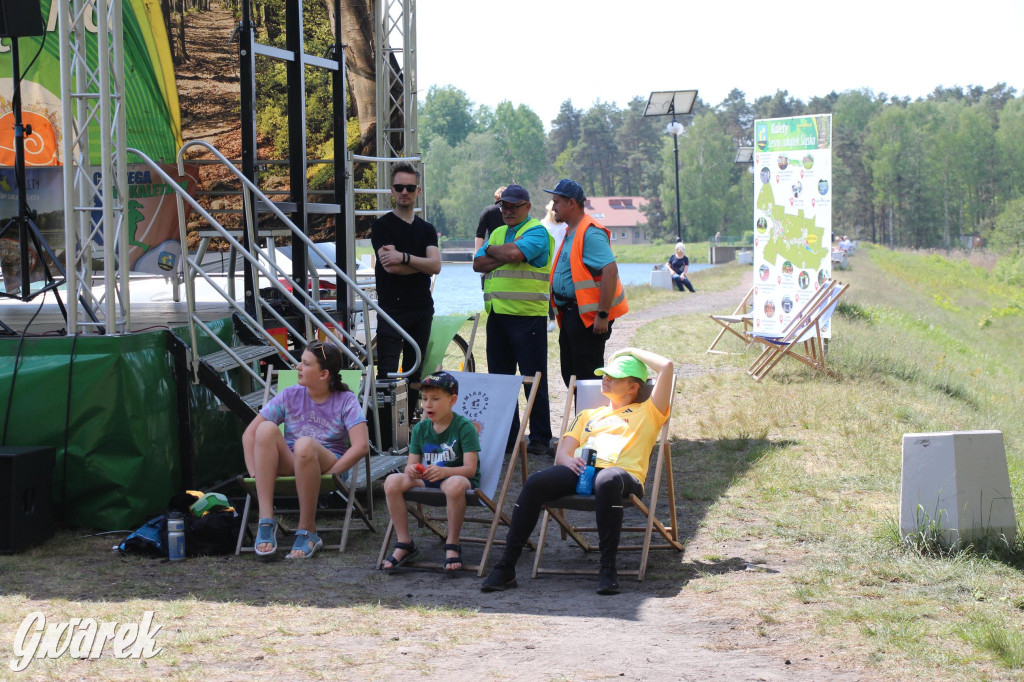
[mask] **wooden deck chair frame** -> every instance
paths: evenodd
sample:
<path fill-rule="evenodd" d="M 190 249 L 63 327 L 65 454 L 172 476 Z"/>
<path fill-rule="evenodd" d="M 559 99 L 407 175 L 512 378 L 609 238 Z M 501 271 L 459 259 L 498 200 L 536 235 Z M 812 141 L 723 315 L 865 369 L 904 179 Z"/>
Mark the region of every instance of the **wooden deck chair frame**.
<path fill-rule="evenodd" d="M 345 503 L 344 520 L 340 527 L 331 527 L 318 524 L 318 533 L 341 532 L 338 544 L 325 544 L 324 549 L 336 549 L 342 553 L 346 546 L 352 518 L 354 514 L 364 523 L 368 530 L 376 533 L 376 527 L 372 521 L 372 485 L 374 472 L 369 452 L 363 459 L 365 474 L 360 476 L 360 467 L 358 463 L 351 468 L 348 483 L 338 474 L 321 476 L 319 496 L 338 491 Z M 241 474 L 236 480 L 246 494 L 235 554 L 254 551 L 254 545 L 244 546 L 244 540 L 247 533 L 255 539 L 255 535 L 249 528 L 249 518 L 256 495 L 255 479 Z M 275 482 L 274 497 L 293 497 L 297 495 L 294 477 L 278 477 Z M 276 387 L 280 390 L 296 383 L 297 373 L 293 370 L 278 370 Z M 362 372 L 358 370 L 342 370 L 342 379 L 357 395 Z M 263 403 L 268 403 L 270 396 L 270 388 L 274 381 L 275 368 L 269 365 Z M 367 489 L 367 502 L 364 506 L 356 496 L 361 479 Z M 342 510 L 317 509 L 318 519 Z M 298 509 L 275 509 L 275 513 L 284 515 L 297 513 Z M 279 544 L 278 551 L 290 549 Z"/>
<path fill-rule="evenodd" d="M 649 497 L 649 505 L 634 494 L 624 501 L 624 507 L 634 506 L 645 518 L 645 526 L 622 526 L 622 533 L 643 533 L 640 544 L 623 544 L 620 536 L 619 551 L 641 551 L 639 566 L 634 570 L 618 570 L 619 575 L 636 576 L 638 582 L 644 580 L 650 551 L 654 549 L 672 549 L 682 552 L 684 547 L 679 538 L 673 471 L 669 441 L 669 428 L 672 416 L 676 377 L 672 378 L 669 413 L 652 453 L 654 460 L 654 473 L 649 488 L 645 488 L 645 496 Z M 594 512 L 594 496 L 569 495 L 545 504 L 531 577 L 535 578 L 541 574 L 597 575 L 599 570 L 548 568 L 541 567 L 549 522 L 552 518 L 560 527 L 563 539 L 571 538 L 584 552 L 598 551 L 598 546 L 588 541 L 583 533 L 597 531 L 596 526 L 578 526 L 569 522 L 565 512 L 569 510 Z M 578 413 L 573 407 L 573 397 L 577 390 L 576 378 L 571 376 L 561 430 L 563 439 L 570 416 Z M 655 517 L 663 475 L 667 484 L 668 512 L 665 523 Z M 664 542 L 651 544 L 655 530 Z"/>
<path fill-rule="evenodd" d="M 748 369 L 748 374 L 758 381 L 764 378 L 784 357 L 789 356 L 817 370 L 834 377 L 839 376 L 825 365 L 825 351 L 821 331 L 824 324 L 830 317 L 838 304 L 838 300 L 850 285 L 831 280 L 827 286 L 822 288 L 808 303 L 782 336 L 778 337 L 768 337 L 752 336 L 752 340 L 763 343 L 766 347 Z M 802 354 L 797 348 L 800 344 L 803 348 Z"/>
<path fill-rule="evenodd" d="M 504 545 L 504 541 L 495 540 L 499 526 L 510 526 L 510 519 L 504 511 L 504 504 L 518 460 L 523 483 L 528 475 L 526 451 L 522 446 L 529 418 L 538 390 L 542 373 L 538 372 L 531 377 L 521 377 L 530 387 L 525 406 L 520 413 L 520 425 L 511 456 L 494 457 L 494 461 L 501 462 L 503 475 L 499 471 L 497 497 L 489 495 L 479 488 L 466 493 L 467 513 L 459 543 L 483 543 L 484 547 L 479 564 L 463 563 L 463 570 L 476 571 L 478 576 L 483 575 L 491 548 L 496 544 Z M 422 507 L 446 507 L 446 495 L 438 489 L 418 487 L 408 490 L 404 495 L 410 516 L 417 521 L 420 527 L 425 527 L 443 540 L 448 536 L 442 522 L 444 517 L 429 516 Z M 389 521 L 375 567 L 381 568 L 389 550 L 394 532 L 394 523 Z M 488 524 L 489 530 L 486 537 L 474 537 L 464 532 L 468 524 Z M 440 563 L 415 562 L 403 565 L 418 568 L 444 568 Z M 468 514 L 472 509 L 481 509 L 484 516 Z M 518 401 L 521 391 L 516 390 L 516 398 L 518 411 Z M 461 373 L 452 372 L 458 380 Z"/>
<path fill-rule="evenodd" d="M 710 319 L 723 328 L 718 334 L 707 350 L 705 354 L 727 354 L 727 351 L 713 350 L 727 331 L 744 341 L 745 346 L 749 347 L 751 340 L 747 337 L 752 325 L 753 314 L 746 309 L 752 305 L 754 291 L 754 287 L 751 287 L 741 302 L 730 315 L 709 315 Z M 742 325 L 742 332 L 735 329 L 733 325 Z"/>

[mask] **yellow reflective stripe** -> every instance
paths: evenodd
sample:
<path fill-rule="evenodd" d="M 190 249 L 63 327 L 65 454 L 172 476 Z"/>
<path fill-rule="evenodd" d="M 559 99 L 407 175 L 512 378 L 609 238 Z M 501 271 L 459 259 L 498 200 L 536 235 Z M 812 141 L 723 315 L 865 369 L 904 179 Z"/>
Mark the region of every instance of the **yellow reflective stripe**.
<path fill-rule="evenodd" d="M 588 280 L 576 282 L 574 280 L 574 287 L 577 291 L 583 289 L 588 289 L 599 288 L 599 283 L 592 279 L 588 279 Z"/>

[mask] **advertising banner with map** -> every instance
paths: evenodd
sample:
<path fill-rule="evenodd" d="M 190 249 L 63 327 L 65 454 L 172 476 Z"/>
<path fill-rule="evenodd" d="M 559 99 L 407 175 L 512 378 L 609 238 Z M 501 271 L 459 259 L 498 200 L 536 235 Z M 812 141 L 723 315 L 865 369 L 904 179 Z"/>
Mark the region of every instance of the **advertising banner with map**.
<path fill-rule="evenodd" d="M 820 287 L 831 278 L 831 115 L 755 120 L 754 181 L 754 334 L 766 336 L 778 335 Z"/>

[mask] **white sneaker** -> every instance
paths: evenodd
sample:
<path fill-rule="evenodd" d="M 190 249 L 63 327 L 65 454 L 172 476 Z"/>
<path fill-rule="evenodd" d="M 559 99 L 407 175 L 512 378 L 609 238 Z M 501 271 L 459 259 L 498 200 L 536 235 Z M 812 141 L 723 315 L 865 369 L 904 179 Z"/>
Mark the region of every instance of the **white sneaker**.
<path fill-rule="evenodd" d="M 556 328 L 556 322 L 553 320 L 549 320 L 547 326 L 547 331 L 550 332 L 554 331 Z"/>

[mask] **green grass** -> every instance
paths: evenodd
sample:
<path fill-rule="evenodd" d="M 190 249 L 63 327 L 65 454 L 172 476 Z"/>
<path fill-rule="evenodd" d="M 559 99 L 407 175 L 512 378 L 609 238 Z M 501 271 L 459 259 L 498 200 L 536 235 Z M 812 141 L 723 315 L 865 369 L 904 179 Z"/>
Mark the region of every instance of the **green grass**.
<path fill-rule="evenodd" d="M 665 263 L 674 252 L 675 242 L 669 243 L 636 244 L 628 245 L 613 245 L 613 253 L 617 262 L 628 263 Z M 707 242 L 695 242 L 686 245 L 686 255 L 692 263 L 709 263 L 709 246 Z"/>
<path fill-rule="evenodd" d="M 852 285 L 835 317 L 828 361 L 841 379 L 825 378 L 796 363 L 782 363 L 762 382 L 754 385 L 739 369 L 751 362 L 752 354 L 702 357 L 700 344 L 678 349 L 677 362 L 693 362 L 719 370 L 685 382 L 684 391 L 700 398 L 689 402 L 684 422 L 674 425 L 681 435 L 727 444 L 762 434 L 772 445 L 735 475 L 727 493 L 713 506 L 704 522 L 707 528 L 744 526 L 744 533 L 732 537 L 767 541 L 776 555 L 802 555 L 801 568 L 787 576 L 789 592 L 769 588 L 741 599 L 784 611 L 798 604 L 825 605 L 791 617 L 789 624 L 808 617 L 821 638 L 851 638 L 847 645 L 864 647 L 867 662 L 909 677 L 947 676 L 941 667 L 950 665 L 967 676 L 1002 677 L 1021 666 L 1024 545 L 994 539 L 956 550 L 939 547 L 936 536 L 942 520 L 924 524 L 916 542 L 904 543 L 898 529 L 901 439 L 906 432 L 993 429 L 1003 431 L 1016 510 L 1024 509 L 1024 461 L 1022 457 L 1024 382 L 1019 351 L 1024 320 L 1018 307 L 1022 292 L 963 260 L 888 251 L 867 245 L 852 260 L 852 270 L 835 274 Z M 708 338 L 716 329 L 695 315 L 673 322 Z M 643 339 L 653 344 L 663 330 L 649 329 Z"/>

